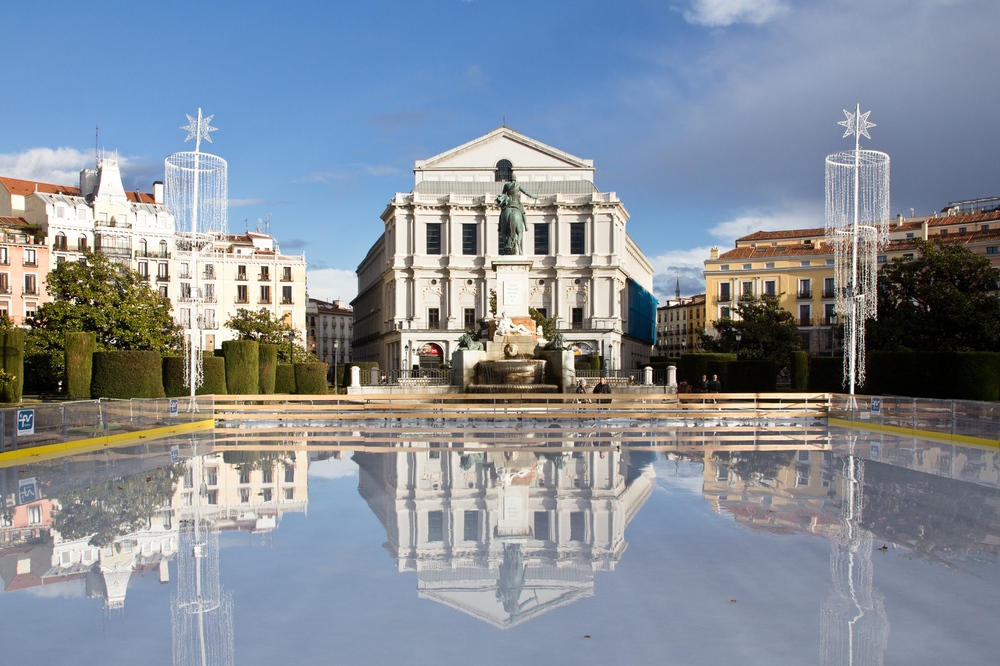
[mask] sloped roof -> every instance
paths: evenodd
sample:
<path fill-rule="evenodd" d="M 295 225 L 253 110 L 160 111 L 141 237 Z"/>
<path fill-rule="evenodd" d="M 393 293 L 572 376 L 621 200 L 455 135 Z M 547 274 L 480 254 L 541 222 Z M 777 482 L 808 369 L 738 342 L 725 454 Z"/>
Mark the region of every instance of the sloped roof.
<path fill-rule="evenodd" d="M 736 239 L 737 243 L 743 242 L 766 241 L 803 238 L 810 237 L 825 236 L 825 228 L 810 228 L 808 229 L 797 229 L 777 231 L 758 231 Z"/>
<path fill-rule="evenodd" d="M 25 196 L 37 192 L 53 194 L 62 194 L 74 196 L 79 196 L 79 188 L 75 186 L 52 184 L 6 177 L 0 177 L 0 183 L 3 183 L 11 194 Z"/>
<path fill-rule="evenodd" d="M 833 253 L 833 248 L 824 243 L 814 244 L 789 244 L 774 246 L 759 246 L 755 247 L 745 246 L 735 248 L 719 255 L 718 260 L 755 259 L 794 256 L 828 255 Z"/>
<path fill-rule="evenodd" d="M 497 182 L 437 181 L 423 181 L 415 185 L 413 190 L 414 194 L 443 195 L 451 194 L 462 195 L 484 195 L 495 196 L 501 194 L 503 183 Z M 583 195 L 599 192 L 598 188 L 590 181 L 582 180 L 553 180 L 555 181 L 521 182 L 522 187 L 534 195 L 540 196 L 549 196 L 559 194 Z"/>
<path fill-rule="evenodd" d="M 6 216 L 0 216 L 0 228 L 22 228 L 30 226 L 23 218 Z"/>
<path fill-rule="evenodd" d="M 487 134 L 461 145 L 424 160 L 416 160 L 417 169 L 434 167 L 462 154 L 479 148 L 487 144 L 506 139 L 527 147 L 533 150 L 547 155 L 571 167 L 593 169 L 592 160 L 587 160 L 577 157 L 558 149 L 530 138 L 506 126 L 501 126 Z"/>

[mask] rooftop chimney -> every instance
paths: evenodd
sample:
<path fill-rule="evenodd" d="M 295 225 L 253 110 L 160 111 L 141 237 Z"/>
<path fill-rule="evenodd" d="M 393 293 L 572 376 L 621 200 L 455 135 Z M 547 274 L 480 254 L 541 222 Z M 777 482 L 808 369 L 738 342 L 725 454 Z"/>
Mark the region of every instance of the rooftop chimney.
<path fill-rule="evenodd" d="M 155 181 L 153 184 L 153 193 L 154 203 L 159 204 L 163 204 L 163 189 L 164 187 L 162 181 Z"/>

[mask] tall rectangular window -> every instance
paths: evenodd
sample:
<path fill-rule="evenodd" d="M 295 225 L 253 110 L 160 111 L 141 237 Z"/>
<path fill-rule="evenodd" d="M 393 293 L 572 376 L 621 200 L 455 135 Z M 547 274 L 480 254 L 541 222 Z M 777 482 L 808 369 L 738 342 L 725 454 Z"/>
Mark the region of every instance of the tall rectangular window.
<path fill-rule="evenodd" d="M 743 281 L 741 285 L 741 296 L 744 298 L 752 298 L 754 294 L 753 293 L 753 281 Z"/>
<path fill-rule="evenodd" d="M 271 289 L 270 285 L 260 285 L 260 294 L 259 303 L 264 304 L 271 304 Z"/>
<path fill-rule="evenodd" d="M 476 325 L 475 308 L 465 308 L 463 311 L 463 325 L 466 330 L 476 330 Z"/>
<path fill-rule="evenodd" d="M 37 295 L 37 287 L 36 276 L 32 274 L 26 274 L 24 277 L 24 294 L 29 295 Z"/>
<path fill-rule="evenodd" d="M 236 303 L 242 303 L 244 304 L 248 302 L 248 289 L 247 285 L 237 285 Z"/>
<path fill-rule="evenodd" d="M 824 278 L 823 297 L 826 298 L 833 298 L 835 295 L 835 280 L 831 277 L 827 277 L 829 278 Z"/>
<path fill-rule="evenodd" d="M 826 325 L 832 325 L 836 324 L 836 304 L 829 303 L 824 305 L 824 316 Z"/>
<path fill-rule="evenodd" d="M 727 302 L 731 300 L 730 289 L 730 282 L 723 282 L 719 284 L 719 302 Z"/>
<path fill-rule="evenodd" d="M 798 288 L 798 298 L 805 299 L 812 299 L 811 284 L 811 279 L 799 279 Z"/>
<path fill-rule="evenodd" d="M 547 512 L 543 511 L 536 511 L 533 516 L 534 520 L 534 539 L 542 541 L 547 541 L 550 539 L 549 520 L 549 516 Z"/>
<path fill-rule="evenodd" d="M 570 513 L 570 541 L 577 542 L 583 542 L 585 538 L 585 515 L 583 511 L 574 511 Z"/>
<path fill-rule="evenodd" d="M 477 224 L 462 224 L 462 251 L 463 255 L 477 255 L 478 246 L 477 229 Z"/>
<path fill-rule="evenodd" d="M 582 222 L 570 223 L 570 254 L 581 255 L 585 253 L 585 237 L 586 223 Z"/>
<path fill-rule="evenodd" d="M 582 307 L 575 307 L 571 309 L 571 325 L 572 329 L 577 330 L 582 329 L 584 324 L 584 311 Z"/>
<path fill-rule="evenodd" d="M 292 291 L 292 287 L 289 285 L 283 285 L 282 288 L 282 293 L 281 300 L 282 304 L 287 305 L 293 303 Z"/>
<path fill-rule="evenodd" d="M 776 296 L 776 280 L 765 280 L 764 283 L 764 295 L 771 296 Z"/>
<path fill-rule="evenodd" d="M 811 326 L 811 310 L 810 305 L 806 304 L 801 304 L 799 307 L 799 326 Z"/>
<path fill-rule="evenodd" d="M 546 256 L 550 254 L 550 224 L 546 223 L 538 223 L 533 225 L 534 243 L 534 255 Z"/>
<path fill-rule="evenodd" d="M 444 538 L 444 518 L 443 511 L 440 510 L 428 511 L 428 542 L 442 542 Z"/>
<path fill-rule="evenodd" d="M 440 329 L 440 312 L 439 308 L 428 308 L 428 329 Z"/>
<path fill-rule="evenodd" d="M 441 255 L 441 223 L 428 223 L 426 226 L 426 254 L 431 255 Z"/>
<path fill-rule="evenodd" d="M 479 529 L 479 519 L 480 515 L 478 511 L 474 511 L 466 510 L 464 513 L 463 540 L 473 542 L 478 541 Z"/>

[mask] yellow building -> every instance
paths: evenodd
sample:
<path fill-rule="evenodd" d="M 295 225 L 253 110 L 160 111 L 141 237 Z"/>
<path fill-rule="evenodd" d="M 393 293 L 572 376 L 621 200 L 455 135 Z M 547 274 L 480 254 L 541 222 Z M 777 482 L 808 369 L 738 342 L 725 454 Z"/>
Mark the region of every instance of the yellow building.
<path fill-rule="evenodd" d="M 717 247 L 712 248 L 710 257 L 705 263 L 706 295 L 706 328 L 711 334 L 715 320 L 734 316 L 740 299 L 749 296 L 778 295 L 780 306 L 794 315 L 802 338 L 802 348 L 818 355 L 831 355 L 841 348 L 833 333 L 837 322 L 835 306 L 833 248 L 826 244 L 823 227 L 782 231 L 759 231 L 737 239 L 734 249 L 721 253 Z M 915 241 L 937 237 L 964 244 L 973 252 L 987 256 L 995 267 L 1000 267 L 1000 209 L 963 213 L 961 207 L 954 203 L 943 214 L 920 218 L 898 218 L 891 224 L 889 245 L 877 256 L 880 266 L 898 257 L 913 258 L 918 251 Z"/>
<path fill-rule="evenodd" d="M 657 310 L 657 333 L 656 354 L 660 355 L 676 357 L 683 353 L 701 350 L 700 332 L 706 327 L 706 294 L 700 294 L 689 297 L 671 299 Z"/>

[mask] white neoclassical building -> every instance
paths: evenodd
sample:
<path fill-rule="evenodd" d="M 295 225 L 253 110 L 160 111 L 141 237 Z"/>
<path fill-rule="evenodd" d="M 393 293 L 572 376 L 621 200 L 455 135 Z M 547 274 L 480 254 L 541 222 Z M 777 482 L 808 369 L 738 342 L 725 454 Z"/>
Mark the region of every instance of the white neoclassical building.
<path fill-rule="evenodd" d="M 629 214 L 614 192 L 602 192 L 594 185 L 594 163 L 538 142 L 504 126 L 475 140 L 415 164 L 413 191 L 396 194 L 381 216 L 385 228 L 358 267 L 359 294 L 352 303 L 355 317 L 353 360 L 378 362 L 382 368 L 434 367 L 450 359 L 463 332 L 478 329 L 478 320 L 492 316 L 490 301 L 497 282 L 493 262 L 498 256 L 499 212 L 496 198 L 513 170 L 524 190 L 538 198 L 521 197 L 528 217 L 523 246 L 525 257 L 531 260 L 529 305 L 552 319 L 580 356 L 604 356 L 609 370 L 638 368 L 648 362 L 655 336 L 656 299 L 652 296 L 653 267 L 625 230 Z"/>

